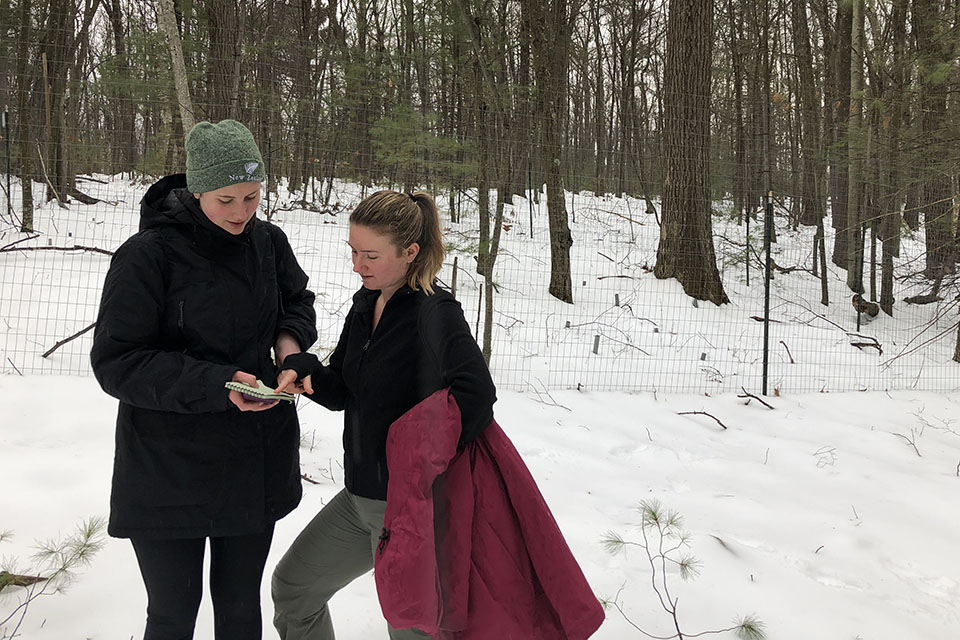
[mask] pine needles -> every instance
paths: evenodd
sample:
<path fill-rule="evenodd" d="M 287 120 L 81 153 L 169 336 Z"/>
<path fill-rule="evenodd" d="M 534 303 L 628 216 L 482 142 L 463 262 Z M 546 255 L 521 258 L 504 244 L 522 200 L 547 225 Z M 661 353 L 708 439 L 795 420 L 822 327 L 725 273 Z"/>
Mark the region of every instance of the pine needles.
<path fill-rule="evenodd" d="M 741 640 L 765 640 L 765 624 L 753 615 L 739 618 L 732 627 L 689 633 L 682 628 L 678 610 L 678 598 L 671 594 L 669 579 L 670 569 L 677 570 L 682 580 L 687 581 L 699 576 L 703 563 L 686 551 L 690 545 L 690 536 L 683 528 L 683 520 L 678 512 L 663 508 L 658 500 L 640 501 L 638 509 L 641 515 L 640 531 L 643 541 L 628 540 L 615 531 L 608 531 L 601 540 L 601 545 L 611 554 L 625 552 L 628 547 L 638 547 L 644 550 L 651 571 L 650 584 L 663 609 L 669 616 L 674 630 L 674 634 L 665 636 L 652 634 L 640 627 L 627 616 L 621 604 L 622 587 L 613 599 L 603 600 L 604 607 L 615 607 L 626 621 L 640 633 L 655 640 L 664 640 L 693 638 L 710 634 L 733 633 Z"/>

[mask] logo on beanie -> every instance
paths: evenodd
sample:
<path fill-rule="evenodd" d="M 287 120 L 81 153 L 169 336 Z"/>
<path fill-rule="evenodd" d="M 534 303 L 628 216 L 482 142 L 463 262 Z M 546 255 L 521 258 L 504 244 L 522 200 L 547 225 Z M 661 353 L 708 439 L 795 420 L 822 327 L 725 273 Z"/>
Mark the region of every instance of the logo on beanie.
<path fill-rule="evenodd" d="M 246 174 L 234 175 L 229 175 L 228 178 L 235 183 L 245 181 L 254 181 L 256 172 L 260 166 L 260 162 L 248 162 L 244 164 L 243 168 Z"/>

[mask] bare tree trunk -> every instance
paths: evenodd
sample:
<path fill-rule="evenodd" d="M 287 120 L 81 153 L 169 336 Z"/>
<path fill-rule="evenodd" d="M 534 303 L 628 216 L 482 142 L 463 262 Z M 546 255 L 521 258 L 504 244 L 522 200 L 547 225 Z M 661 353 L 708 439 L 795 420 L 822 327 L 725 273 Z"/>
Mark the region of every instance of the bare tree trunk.
<path fill-rule="evenodd" d="M 292 191 L 302 192 L 302 200 L 307 201 L 307 190 L 312 172 L 309 161 L 310 155 L 310 146 L 317 132 L 312 112 L 312 101 L 314 87 L 311 81 L 310 63 L 314 52 L 314 39 L 318 34 L 317 13 L 310 2 L 298 4 L 296 8 L 297 29 L 294 46 L 290 47 L 294 72 L 291 81 L 293 119 L 294 127 L 291 133 L 291 144 L 293 155 L 288 187 Z M 345 60 L 349 61 L 349 53 L 344 42 L 341 52 Z"/>
<path fill-rule="evenodd" d="M 579 9 L 568 4 L 568 0 L 551 0 L 545 3 L 538 0 L 523 0 L 523 11 L 529 15 L 532 31 L 531 46 L 536 72 L 536 88 L 540 127 L 540 143 L 541 159 L 546 178 L 548 218 L 551 249 L 551 275 L 549 293 L 563 302 L 573 303 L 570 251 L 573 241 L 569 226 L 562 181 L 563 167 L 564 124 L 566 120 L 567 92 L 567 78 L 573 23 Z"/>
<path fill-rule="evenodd" d="M 900 140 L 903 117 L 904 85 L 907 77 L 906 60 L 907 41 L 906 26 L 908 0 L 894 0 L 890 20 L 892 39 L 891 79 L 884 102 L 888 107 L 884 118 L 888 123 L 881 181 L 884 192 L 881 196 L 882 218 L 879 227 L 882 254 L 881 263 L 881 288 L 879 302 L 880 308 L 888 315 L 893 315 L 894 297 L 894 257 L 899 257 L 901 216 L 900 209 L 902 198 L 900 193 L 901 177 L 901 157 Z"/>
<path fill-rule="evenodd" d="M 825 237 L 824 218 L 821 217 L 817 222 L 814 244 L 814 258 L 815 262 L 819 258 L 819 266 L 821 290 L 821 304 L 825 306 L 829 305 L 829 286 L 825 242 Z"/>
<path fill-rule="evenodd" d="M 953 361 L 960 363 L 960 322 L 958 322 L 957 327 L 958 329 L 957 338 L 954 355 L 953 356 Z"/>
<path fill-rule="evenodd" d="M 797 63 L 800 79 L 801 124 L 802 128 L 802 160 L 801 223 L 805 225 L 816 225 L 826 214 L 821 186 L 824 178 L 824 174 L 820 156 L 821 139 L 820 126 L 820 104 L 817 96 L 819 92 L 814 76 L 814 65 L 807 19 L 806 2 L 791 2 Z"/>
<path fill-rule="evenodd" d="M 764 81 L 768 76 L 763 52 L 768 48 L 767 44 L 770 18 L 768 8 L 769 0 L 758 2 L 741 4 L 746 19 L 747 27 L 746 41 L 749 45 L 751 55 L 747 59 L 748 63 L 744 68 L 744 78 L 746 86 L 747 108 L 746 148 L 745 161 L 745 185 L 746 201 L 749 213 L 754 219 L 766 194 L 762 169 L 765 161 L 766 153 L 763 142 L 766 125 L 764 114 L 769 98 L 768 84 Z"/>
<path fill-rule="evenodd" d="M 47 105 L 47 119 L 44 170 L 47 186 L 46 201 L 56 199 L 62 203 L 66 201 L 68 184 L 68 167 L 65 112 L 67 93 L 67 79 L 69 71 L 69 57 L 73 53 L 74 37 L 74 24 L 76 8 L 72 0 L 51 0 L 41 48 L 41 55 L 48 80 L 44 90 L 49 97 Z"/>
<path fill-rule="evenodd" d="M 181 120 L 185 134 L 191 130 L 195 124 L 195 112 L 190 94 L 180 35 L 176 23 L 174 4 L 174 0 L 158 0 L 158 23 L 165 36 L 171 58 L 171 64 Z"/>
<path fill-rule="evenodd" d="M 11 73 L 10 64 L 15 60 L 15 56 L 10 50 L 13 39 L 11 35 L 15 32 L 14 25 L 10 9 L 10 0 L 0 0 L 0 17 L 4 18 L 4 23 L 0 27 L 0 95 L 4 96 L 4 106 L 11 106 L 6 103 L 7 96 L 11 95 L 10 86 Z"/>
<path fill-rule="evenodd" d="M 479 241 L 477 267 L 477 272 L 483 276 L 493 271 L 490 262 L 490 203 L 489 194 L 490 186 L 488 174 L 489 162 L 488 106 L 486 101 L 481 68 L 482 62 L 479 57 L 474 56 L 474 101 L 475 138 L 477 158 L 477 179 L 479 218 Z"/>
<path fill-rule="evenodd" d="M 945 74 L 943 68 L 952 66 L 957 43 L 956 26 L 952 17 L 956 9 L 951 4 L 942 12 L 939 0 L 913 0 L 913 24 L 918 56 L 918 77 L 920 88 L 920 102 L 923 106 L 919 117 L 921 134 L 927 143 L 920 161 L 920 204 L 924 219 L 926 248 L 926 274 L 928 278 L 936 278 L 955 270 L 953 225 L 954 221 L 952 175 L 955 169 L 949 161 L 943 162 L 952 155 L 952 148 L 945 145 L 942 140 L 950 137 L 945 131 L 948 114 L 948 99 L 952 74 Z"/>
<path fill-rule="evenodd" d="M 207 0 L 203 5 L 206 11 L 210 47 L 207 57 L 207 81 L 209 100 L 207 107 L 207 116 L 215 122 L 226 118 L 236 119 L 240 118 L 240 100 L 239 89 L 245 21 L 246 3 L 238 3 L 231 0 Z"/>
<path fill-rule="evenodd" d="M 606 142 L 604 135 L 605 130 L 604 126 L 607 117 L 604 91 L 605 83 L 604 72 L 605 50 L 599 16 L 599 0 L 590 0 L 590 9 L 591 23 L 596 51 L 594 74 L 593 100 L 594 140 L 594 194 L 600 196 L 606 191 L 604 183 L 605 171 L 604 165 Z"/>
<path fill-rule="evenodd" d="M 21 0 L 19 17 L 21 25 L 17 50 L 17 117 L 16 128 L 19 139 L 19 172 L 21 192 L 21 232 L 26 233 L 33 232 L 33 199 L 32 190 L 35 173 L 33 158 L 35 153 L 30 143 L 31 135 L 31 119 L 29 114 L 36 111 L 29 108 L 28 101 L 32 78 L 28 71 L 28 61 L 30 53 L 29 45 L 31 37 L 31 0 Z"/>
<path fill-rule="evenodd" d="M 741 44 L 743 40 L 742 31 L 742 19 L 735 11 L 735 6 L 733 0 L 728 0 L 727 5 L 729 31 L 729 45 L 732 68 L 732 77 L 735 109 L 734 116 L 734 126 L 735 130 L 733 147 L 734 167 L 732 191 L 732 197 L 737 216 L 738 224 L 742 224 L 744 213 L 747 207 L 746 178 L 747 170 L 746 166 L 745 119 L 743 100 L 743 80 Z"/>
<path fill-rule="evenodd" d="M 856 231 L 849 223 L 847 211 L 848 195 L 848 145 L 847 124 L 850 113 L 850 87 L 851 51 L 850 42 L 853 15 L 851 3 L 842 1 L 837 7 L 833 43 L 827 72 L 832 76 L 830 85 L 833 89 L 827 105 L 833 105 L 833 136 L 831 142 L 832 151 L 829 157 L 830 195 L 832 225 L 835 230 L 834 248 L 832 256 L 833 263 L 846 270 L 848 263 L 849 242 Z"/>
<path fill-rule="evenodd" d="M 847 205 L 848 252 L 847 259 L 847 286 L 856 293 L 864 293 L 862 268 L 864 255 L 863 237 L 861 230 L 863 223 L 862 207 L 863 183 L 862 175 L 864 158 L 863 123 L 862 111 L 864 78 L 863 72 L 864 58 L 864 44 L 863 31 L 864 23 L 863 0 L 852 0 L 853 17 L 851 34 L 850 83 L 850 117 L 848 123 L 848 182 Z"/>
<path fill-rule="evenodd" d="M 67 195 L 89 204 L 96 202 L 76 189 L 76 172 L 85 168 L 77 166 L 76 153 L 69 153 L 74 147 L 66 141 L 79 139 L 78 129 L 83 88 L 86 84 L 84 74 L 85 65 L 88 61 L 90 27 L 99 7 L 101 0 L 84 0 L 82 20 L 74 40 L 75 57 L 73 66 L 67 65 L 70 76 L 67 94 L 64 100 L 64 125 L 61 137 L 64 150 L 64 189 Z"/>
<path fill-rule="evenodd" d="M 728 302 L 717 268 L 713 242 L 710 188 L 710 105 L 703 97 L 710 95 L 712 62 L 713 12 L 711 0 L 669 0 L 666 63 L 664 74 L 664 130 L 663 134 L 664 164 L 662 223 L 654 275 L 660 279 L 675 278 L 682 284 L 686 293 L 697 299 L 711 301 L 718 305 Z"/>
<path fill-rule="evenodd" d="M 503 220 L 504 204 L 508 196 L 512 176 L 510 163 L 516 143 L 505 141 L 511 136 L 506 130 L 505 104 L 513 102 L 508 94 L 505 53 L 502 49 L 492 56 L 486 45 L 491 42 L 504 42 L 503 33 L 484 37 L 484 24 L 490 24 L 486 7 L 471 8 L 465 0 L 459 0 L 458 4 L 463 23 L 467 29 L 472 46 L 474 101 L 475 142 L 477 151 L 477 178 L 479 217 L 479 243 L 477 259 L 477 272 L 483 276 L 485 285 L 484 316 L 485 320 L 481 350 L 485 359 L 489 364 L 492 354 L 492 336 L 495 290 L 493 277 Z M 495 218 L 491 229 L 489 192 L 491 163 L 495 164 L 498 190 Z M 492 139 L 505 140 L 502 144 L 491 154 L 490 143 Z M 499 33 L 505 31 L 505 14 L 501 14 L 498 26 Z M 497 57 L 499 66 L 490 64 L 493 57 Z M 493 74 L 491 67 L 501 70 Z M 495 120 L 495 126 L 491 127 L 491 120 Z"/>
<path fill-rule="evenodd" d="M 109 18 L 113 35 L 115 54 L 117 58 L 117 85 L 111 97 L 115 102 L 115 124 L 116 142 L 111 144 L 112 158 L 115 169 L 121 172 L 132 171 L 136 163 L 136 132 L 134 128 L 134 102 L 131 91 L 133 82 L 127 50 L 126 34 L 120 0 L 108 0 L 104 5 Z"/>
<path fill-rule="evenodd" d="M 530 173 L 531 157 L 531 148 L 533 144 L 532 96 L 530 88 L 532 84 L 531 77 L 531 45 L 530 41 L 531 31 L 527 15 L 521 11 L 520 23 L 519 53 L 516 76 L 517 94 L 517 103 L 515 109 L 514 143 L 516 148 L 523 150 L 518 161 L 522 164 L 515 173 L 517 187 L 516 192 L 523 193 L 525 197 L 532 197 L 526 189 L 533 186 L 526 183 Z"/>

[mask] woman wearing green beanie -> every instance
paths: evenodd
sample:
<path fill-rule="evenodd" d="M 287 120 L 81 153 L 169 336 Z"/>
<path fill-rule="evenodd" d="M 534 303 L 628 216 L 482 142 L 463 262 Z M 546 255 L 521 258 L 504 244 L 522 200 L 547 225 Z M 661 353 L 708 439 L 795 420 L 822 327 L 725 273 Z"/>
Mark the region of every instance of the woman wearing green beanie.
<path fill-rule="evenodd" d="M 260 587 L 275 522 L 293 510 L 300 500 L 299 429 L 295 407 L 287 402 L 262 402 L 225 388 L 226 382 L 277 384 L 277 367 L 287 356 L 307 349 L 317 338 L 314 296 L 282 230 L 256 217 L 264 171 L 263 160 L 250 131 L 238 121 L 200 122 L 186 136 L 187 172 L 168 176 L 151 186 L 141 202 L 140 231 L 117 248 L 105 279 L 91 356 L 94 373 L 105 391 L 119 400 L 109 528 L 110 535 L 131 540 L 148 595 L 145 640 L 179 640 L 192 638 L 202 594 L 204 554 L 209 539 L 211 592 L 217 639 L 254 640 L 261 638 Z"/>

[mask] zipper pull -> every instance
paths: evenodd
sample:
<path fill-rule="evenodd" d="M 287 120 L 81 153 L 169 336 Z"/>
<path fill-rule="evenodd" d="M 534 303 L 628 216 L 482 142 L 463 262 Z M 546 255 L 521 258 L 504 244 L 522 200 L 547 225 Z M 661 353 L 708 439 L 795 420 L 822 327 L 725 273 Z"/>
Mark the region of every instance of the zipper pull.
<path fill-rule="evenodd" d="M 368 338 L 361 350 L 362 353 L 366 353 L 367 350 L 370 344 L 371 340 L 372 339 Z"/>
<path fill-rule="evenodd" d="M 390 530 L 386 528 L 382 528 L 378 541 L 377 549 L 378 555 L 382 555 L 388 542 L 390 538 Z"/>

